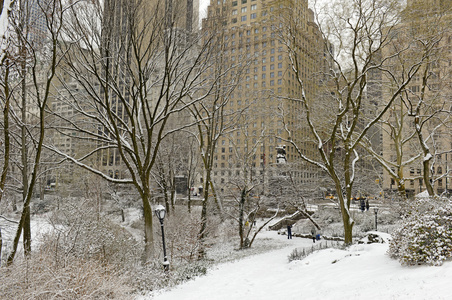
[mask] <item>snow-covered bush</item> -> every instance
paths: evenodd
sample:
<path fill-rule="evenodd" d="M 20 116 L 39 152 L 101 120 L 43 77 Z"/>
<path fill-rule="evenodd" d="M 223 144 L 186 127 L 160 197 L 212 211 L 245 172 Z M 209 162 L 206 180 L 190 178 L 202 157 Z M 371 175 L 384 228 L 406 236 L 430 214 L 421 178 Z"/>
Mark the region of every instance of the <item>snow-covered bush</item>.
<path fill-rule="evenodd" d="M 60 205 L 60 209 L 54 211 L 49 220 L 53 225 L 53 230 L 46 233 L 39 239 L 50 242 L 42 246 L 49 246 L 49 251 L 54 250 L 56 260 L 64 259 L 69 253 L 81 259 L 93 259 L 112 264 L 122 268 L 134 263 L 140 255 L 141 246 L 129 232 L 102 214 L 98 212 L 95 206 L 88 200 L 83 199 L 79 200 L 72 199 L 71 201 L 65 202 Z"/>
<path fill-rule="evenodd" d="M 408 214 L 397 229 L 393 233 L 393 237 L 388 252 L 390 257 L 398 259 L 402 264 L 411 265 L 420 264 L 441 265 L 444 261 L 452 256 L 452 204 L 450 200 L 421 199 L 416 201 L 412 206 Z"/>
<path fill-rule="evenodd" d="M 84 259 L 68 253 L 64 257 L 64 259 L 56 260 L 56 249 L 51 249 L 55 241 L 48 240 L 41 243 L 39 248 L 34 250 L 26 260 L 18 255 L 10 267 L 3 266 L 0 271 L 0 298 L 5 300 L 28 299 L 133 299 L 130 287 L 126 284 L 127 274 L 107 263 L 92 259 Z"/>

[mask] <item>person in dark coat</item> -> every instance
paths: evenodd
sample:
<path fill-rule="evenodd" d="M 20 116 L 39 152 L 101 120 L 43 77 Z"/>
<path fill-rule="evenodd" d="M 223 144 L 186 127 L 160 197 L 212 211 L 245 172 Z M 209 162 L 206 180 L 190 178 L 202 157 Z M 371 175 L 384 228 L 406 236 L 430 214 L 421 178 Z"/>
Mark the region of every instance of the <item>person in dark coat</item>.
<path fill-rule="evenodd" d="M 365 203 L 366 207 L 366 211 L 369 211 L 370 205 L 369 206 L 369 201 L 370 200 L 366 199 L 366 205 Z"/>
<path fill-rule="evenodd" d="M 292 229 L 291 231 L 292 225 L 288 224 L 290 225 L 287 225 L 287 233 L 288 239 L 292 239 Z"/>
<path fill-rule="evenodd" d="M 313 243 L 315 243 L 316 239 L 316 231 L 314 227 L 313 229 L 312 227 L 311 232 Z"/>
<path fill-rule="evenodd" d="M 360 208 L 363 213 L 365 210 L 365 201 L 366 200 L 362 199 L 360 201 Z"/>

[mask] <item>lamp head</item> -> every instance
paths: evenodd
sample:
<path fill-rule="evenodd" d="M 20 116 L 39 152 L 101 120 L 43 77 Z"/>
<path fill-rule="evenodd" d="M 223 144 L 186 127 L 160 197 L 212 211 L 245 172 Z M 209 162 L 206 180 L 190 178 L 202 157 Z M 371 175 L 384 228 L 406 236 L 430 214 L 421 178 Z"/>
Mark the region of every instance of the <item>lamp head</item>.
<path fill-rule="evenodd" d="M 166 210 L 164 206 L 162 205 L 157 205 L 154 210 L 155 213 L 157 217 L 160 221 L 164 221 L 162 220 L 164 219 L 166 214 Z"/>

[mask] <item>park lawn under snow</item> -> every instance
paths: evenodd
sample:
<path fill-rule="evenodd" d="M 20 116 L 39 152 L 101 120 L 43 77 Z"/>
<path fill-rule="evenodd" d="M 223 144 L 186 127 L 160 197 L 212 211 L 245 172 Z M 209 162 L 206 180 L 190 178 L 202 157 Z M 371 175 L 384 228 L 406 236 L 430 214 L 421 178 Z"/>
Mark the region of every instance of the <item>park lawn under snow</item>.
<path fill-rule="evenodd" d="M 420 266 L 409 267 L 400 265 L 398 261 L 390 259 L 386 254 L 388 244 L 355 245 L 346 250 L 328 249 L 315 252 L 303 260 L 288 262 L 288 256 L 294 248 L 307 247 L 312 247 L 312 240 L 299 238 L 295 238 L 289 242 L 293 242 L 293 246 L 250 257 L 234 262 L 222 264 L 211 270 L 206 275 L 185 283 L 169 291 L 161 291 L 149 296 L 141 296 L 136 299 L 171 300 L 201 300 L 205 299 L 218 300 L 244 299 L 248 300 L 309 299 L 403 299 L 451 299 L 452 295 L 452 262 L 446 262 L 442 267 Z M 271 237 L 287 241 L 286 237 L 280 236 L 275 232 L 264 232 L 261 237 Z"/>

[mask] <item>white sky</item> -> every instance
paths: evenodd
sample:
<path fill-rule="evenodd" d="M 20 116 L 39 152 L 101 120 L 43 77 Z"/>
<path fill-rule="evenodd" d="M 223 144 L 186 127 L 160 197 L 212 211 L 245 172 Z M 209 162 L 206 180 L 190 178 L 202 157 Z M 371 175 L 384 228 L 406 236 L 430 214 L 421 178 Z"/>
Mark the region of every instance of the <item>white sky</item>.
<path fill-rule="evenodd" d="M 208 5 L 210 4 L 210 0 L 200 0 L 199 10 L 200 14 L 200 20 L 206 17 L 207 9 Z"/>

